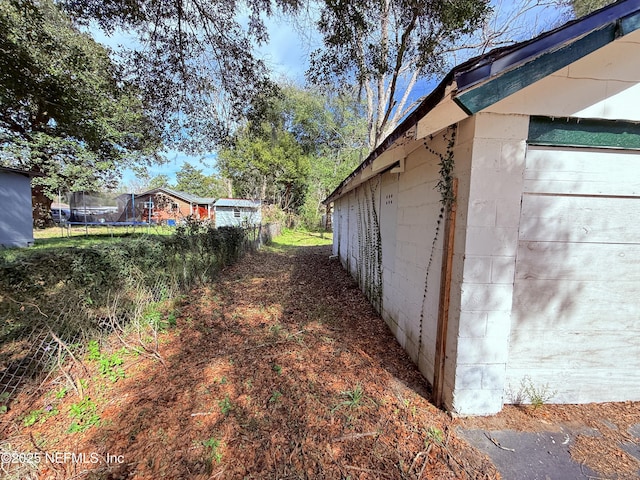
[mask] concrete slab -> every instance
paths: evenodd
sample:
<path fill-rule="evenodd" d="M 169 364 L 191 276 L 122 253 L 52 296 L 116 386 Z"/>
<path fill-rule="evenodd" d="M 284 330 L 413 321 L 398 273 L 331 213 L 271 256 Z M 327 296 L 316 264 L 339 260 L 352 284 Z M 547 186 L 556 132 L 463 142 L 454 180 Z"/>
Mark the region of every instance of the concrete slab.
<path fill-rule="evenodd" d="M 461 436 L 474 446 L 488 455 L 502 476 L 503 480 L 581 480 L 598 477 L 597 473 L 574 461 L 570 456 L 569 449 L 577 433 L 563 429 L 559 432 L 519 432 L 511 430 L 500 430 L 492 431 L 459 429 Z"/>

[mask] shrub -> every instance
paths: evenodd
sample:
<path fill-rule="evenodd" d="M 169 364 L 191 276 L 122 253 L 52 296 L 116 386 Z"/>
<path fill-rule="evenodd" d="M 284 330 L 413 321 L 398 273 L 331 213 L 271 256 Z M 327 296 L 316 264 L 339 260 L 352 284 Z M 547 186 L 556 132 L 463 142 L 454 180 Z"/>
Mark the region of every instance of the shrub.
<path fill-rule="evenodd" d="M 221 268 L 237 260 L 245 249 L 243 229 L 233 227 L 215 229 L 212 225 L 190 220 L 170 237 L 144 236 L 82 248 L 64 248 L 52 250 L 22 251 L 10 260 L 0 258 L 0 334 L 7 340 L 40 325 L 49 327 L 60 336 L 75 338 L 79 335 L 92 336 L 105 326 L 107 318 L 126 322 L 129 315 L 136 311 L 136 299 L 150 296 L 157 301 L 163 299 L 167 292 L 185 291 L 199 284 L 213 280 Z"/>

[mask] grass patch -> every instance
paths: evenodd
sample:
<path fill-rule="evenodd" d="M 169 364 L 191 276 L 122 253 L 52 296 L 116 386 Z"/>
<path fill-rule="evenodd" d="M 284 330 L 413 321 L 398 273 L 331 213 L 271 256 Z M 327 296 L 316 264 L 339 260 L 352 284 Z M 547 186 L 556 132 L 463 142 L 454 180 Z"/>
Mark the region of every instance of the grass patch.
<path fill-rule="evenodd" d="M 176 228 L 154 226 L 150 227 L 95 227 L 90 227 L 85 231 L 85 227 L 75 227 L 69 230 L 58 227 L 53 227 L 40 230 L 34 229 L 34 245 L 27 248 L 16 248 L 0 249 L 0 259 L 7 261 L 13 261 L 19 256 L 23 256 L 30 253 L 70 248 L 87 248 L 108 243 L 117 243 L 125 239 L 136 237 L 152 237 L 172 235 Z"/>
<path fill-rule="evenodd" d="M 265 251 L 280 253 L 285 253 L 290 251 L 299 247 L 307 247 L 331 245 L 333 241 L 331 232 L 312 232 L 300 229 L 293 230 L 289 229 L 284 229 L 281 235 L 275 238 L 269 246 L 263 247 Z"/>

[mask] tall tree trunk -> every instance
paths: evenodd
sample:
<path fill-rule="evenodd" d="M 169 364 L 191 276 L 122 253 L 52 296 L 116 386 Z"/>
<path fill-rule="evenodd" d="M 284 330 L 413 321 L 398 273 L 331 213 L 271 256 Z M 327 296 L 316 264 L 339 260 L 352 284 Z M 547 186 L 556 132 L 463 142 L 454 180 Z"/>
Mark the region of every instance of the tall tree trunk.
<path fill-rule="evenodd" d="M 47 226 L 51 226 L 53 222 L 50 215 L 52 200 L 45 195 L 43 186 L 39 185 L 32 186 L 33 224 L 35 228 L 43 228 Z"/>

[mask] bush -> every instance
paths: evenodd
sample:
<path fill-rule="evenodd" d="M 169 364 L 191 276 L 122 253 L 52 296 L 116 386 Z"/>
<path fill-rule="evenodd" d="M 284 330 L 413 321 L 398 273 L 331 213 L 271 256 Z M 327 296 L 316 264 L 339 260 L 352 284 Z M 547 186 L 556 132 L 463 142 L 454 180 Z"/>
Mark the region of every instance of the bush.
<path fill-rule="evenodd" d="M 190 220 L 186 225 L 177 228 L 175 234 L 169 237 L 144 236 L 83 248 L 66 248 L 54 250 L 22 251 L 10 260 L 0 260 L 0 331 L 5 341 L 22 331 L 41 324 L 50 327 L 55 332 L 68 338 L 76 338 L 78 334 L 91 335 L 103 327 L 107 318 L 126 322 L 128 316 L 136 310 L 136 304 L 142 296 L 160 301 L 169 292 L 184 291 L 215 278 L 221 268 L 234 262 L 241 256 L 245 247 L 245 235 L 242 229 L 235 227 L 214 228 L 210 225 Z"/>

